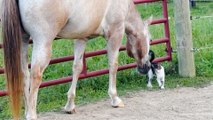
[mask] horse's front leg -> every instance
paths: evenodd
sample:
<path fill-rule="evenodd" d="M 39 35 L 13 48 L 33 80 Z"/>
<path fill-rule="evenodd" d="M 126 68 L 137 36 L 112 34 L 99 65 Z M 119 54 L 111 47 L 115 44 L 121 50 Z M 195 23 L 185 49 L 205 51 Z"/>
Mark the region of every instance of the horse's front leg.
<path fill-rule="evenodd" d="M 107 46 L 108 55 L 109 65 L 109 86 L 108 93 L 111 98 L 111 105 L 114 107 L 124 107 L 124 105 L 122 101 L 118 96 L 117 94 L 116 83 L 116 77 L 118 66 L 118 59 L 119 49 L 121 46 L 122 38 L 124 33 L 124 29 L 123 25 L 119 25 L 121 26 L 114 26 L 109 30 L 109 34 L 107 36 L 107 41 L 108 39 Z"/>
<path fill-rule="evenodd" d="M 75 105 L 74 101 L 76 93 L 76 86 L 79 76 L 82 71 L 83 67 L 83 55 L 85 50 L 86 42 L 85 40 L 76 40 L 75 43 L 74 51 L 74 55 L 73 72 L 73 79 L 72 84 L 67 94 L 68 99 L 66 104 L 64 108 L 67 113 L 73 113 L 77 112 L 75 110 Z"/>
<path fill-rule="evenodd" d="M 39 87 L 42 81 L 42 75 L 45 69 L 49 63 L 49 62 L 51 58 L 52 45 L 51 41 L 46 41 L 50 39 L 46 39 L 38 38 L 39 39 L 34 39 L 33 48 L 32 56 L 31 69 L 30 80 L 31 80 L 29 84 L 30 84 L 29 91 L 29 96 L 27 104 L 27 110 L 28 110 L 26 115 L 26 119 L 29 120 L 36 120 L 37 118 L 36 107 L 37 103 L 37 99 Z"/>

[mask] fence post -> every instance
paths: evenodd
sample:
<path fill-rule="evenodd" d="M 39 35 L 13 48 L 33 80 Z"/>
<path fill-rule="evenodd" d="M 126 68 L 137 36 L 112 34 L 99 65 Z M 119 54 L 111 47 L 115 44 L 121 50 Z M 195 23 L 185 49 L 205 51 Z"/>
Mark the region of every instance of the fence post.
<path fill-rule="evenodd" d="M 194 55 L 192 51 L 193 46 L 192 39 L 192 30 L 191 26 L 190 15 L 189 0 L 174 0 L 174 5 L 175 11 L 174 9 L 175 21 L 176 38 L 178 57 L 178 63 L 179 71 L 179 75 L 185 77 L 195 77 L 195 68 L 194 59 Z"/>

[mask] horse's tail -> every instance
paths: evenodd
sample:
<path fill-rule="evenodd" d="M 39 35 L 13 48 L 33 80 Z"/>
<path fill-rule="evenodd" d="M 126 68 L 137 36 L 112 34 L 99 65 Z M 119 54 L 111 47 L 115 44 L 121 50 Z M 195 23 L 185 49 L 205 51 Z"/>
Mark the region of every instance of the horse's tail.
<path fill-rule="evenodd" d="M 10 99 L 10 104 L 12 111 L 14 119 L 19 119 L 21 106 L 21 98 L 23 91 L 23 83 L 22 81 L 23 75 L 21 67 L 21 50 L 22 30 L 20 16 L 18 2 L 18 0 L 3 0 L 3 5 L 4 9 L 2 17 L 2 30 L 3 40 L 4 56 L 5 70 L 7 82 L 7 87 Z"/>

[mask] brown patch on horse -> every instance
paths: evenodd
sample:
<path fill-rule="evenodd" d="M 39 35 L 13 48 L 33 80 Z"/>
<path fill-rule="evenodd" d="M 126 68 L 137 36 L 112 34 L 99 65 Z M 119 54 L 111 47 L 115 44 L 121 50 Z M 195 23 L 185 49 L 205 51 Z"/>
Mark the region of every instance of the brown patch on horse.
<path fill-rule="evenodd" d="M 137 38 L 136 45 L 137 55 L 140 60 L 144 57 L 144 55 L 142 51 L 142 49 L 141 40 L 140 42 Z"/>
<path fill-rule="evenodd" d="M 18 5 L 18 0 L 4 0 L 3 2 L 4 10 L 2 18 L 2 23 L 3 41 L 5 69 L 7 82 L 7 88 L 9 93 L 10 101 L 10 105 L 12 110 L 13 116 L 15 120 L 19 119 L 20 114 L 21 110 L 20 111 L 21 103 L 21 98 L 23 91 L 23 83 L 22 78 L 23 80 L 23 74 L 21 68 L 21 42 L 22 36 L 21 32 L 22 30 L 21 26 L 19 10 Z"/>
<path fill-rule="evenodd" d="M 133 54 L 131 50 L 132 49 L 132 45 L 131 45 L 129 40 L 127 40 L 126 47 L 127 52 L 128 56 L 134 58 Z"/>
<path fill-rule="evenodd" d="M 141 36 L 140 39 L 137 39 L 137 44 L 136 48 L 137 46 L 137 51 L 139 58 L 140 59 L 144 58 L 144 57 L 147 53 L 148 52 L 147 49 L 147 45 L 145 36 Z"/>
<path fill-rule="evenodd" d="M 33 93 L 35 90 L 34 89 L 38 88 L 36 87 L 40 85 L 42 78 L 42 72 L 39 64 L 35 64 L 37 65 L 32 66 L 31 77 L 32 81 L 32 85 L 31 88 L 32 86 L 31 90 L 33 87 Z"/>
<path fill-rule="evenodd" d="M 145 36 L 140 36 L 140 37 L 136 35 L 131 34 L 127 34 L 127 42 L 126 44 L 127 54 L 131 57 L 137 56 L 138 60 L 141 60 L 146 55 L 147 51 L 147 47 L 146 40 Z M 135 53 L 132 53 L 133 46 L 131 45 L 134 44 L 130 42 L 134 42 L 132 41 L 135 40 L 134 43 L 135 41 L 134 45 L 135 43 L 135 51 L 136 49 Z"/>

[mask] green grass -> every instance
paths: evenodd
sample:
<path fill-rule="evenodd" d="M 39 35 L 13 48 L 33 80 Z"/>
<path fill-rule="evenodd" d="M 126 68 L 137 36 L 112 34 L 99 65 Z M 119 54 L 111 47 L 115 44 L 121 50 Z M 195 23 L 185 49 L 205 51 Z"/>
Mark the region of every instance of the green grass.
<path fill-rule="evenodd" d="M 177 56 L 175 52 L 173 55 L 173 62 L 162 62 L 163 66 L 165 66 L 166 74 L 166 89 L 171 89 L 179 87 L 203 87 L 209 84 L 213 79 L 213 49 L 205 49 L 195 53 L 195 59 L 196 71 L 197 77 L 193 78 L 183 78 L 178 75 L 177 60 Z M 93 102 L 103 99 L 109 99 L 107 94 L 108 84 L 108 75 L 102 75 L 102 76 L 90 78 L 79 81 L 77 86 L 77 90 L 76 105 L 82 105 Z M 56 111 L 60 111 L 60 108 L 64 106 L 66 102 L 66 93 L 70 87 L 70 83 L 44 88 L 39 91 L 38 104 L 38 112 Z M 135 69 L 131 69 L 127 70 L 118 72 L 117 79 L 117 86 L 119 95 L 125 95 L 127 91 L 135 91 L 143 89 L 147 91 L 146 84 L 146 77 L 139 75 Z M 193 43 L 195 48 L 201 48 L 206 46 L 213 45 L 213 36 L 212 32 L 213 20 L 212 18 L 207 18 L 205 19 L 197 19 L 192 21 L 193 39 Z M 72 74 L 72 62 L 66 62 L 55 65 L 51 65 L 47 68 L 43 77 L 44 81 L 65 77 Z M 73 54 L 73 41 L 69 40 L 62 40 L 58 41 L 55 41 L 53 45 L 53 58 L 55 58 L 63 56 L 67 56 Z M 141 12 L 141 16 L 144 18 L 148 18 L 151 14 L 156 18 L 162 18 L 161 5 L 158 3 L 154 3 L 146 5 L 148 6 L 142 5 L 138 6 L 138 8 Z M 106 55 L 103 55 L 87 59 L 88 71 L 91 71 L 106 68 L 108 67 Z M 212 10 L 213 3 L 198 3 L 196 8 L 193 8 L 191 14 L 194 16 L 213 15 L 213 8 Z M 106 41 L 99 37 L 94 40 L 90 40 L 87 45 L 86 51 L 94 51 L 100 49 L 104 49 L 106 45 Z M 0 97 L 0 119 L 8 119 L 10 116 L 10 112 L 8 109 L 8 97 Z M 173 6 L 172 1 L 169 5 L 170 26 L 171 38 L 171 44 L 173 49 L 176 50 L 175 36 L 173 12 Z M 164 34 L 163 29 L 163 25 L 157 25 L 149 27 L 153 38 L 161 38 Z M 165 56 L 165 44 L 161 45 L 158 45 L 150 47 L 156 52 L 157 57 Z M 125 52 L 121 52 L 119 56 L 119 65 L 121 65 L 133 62 L 134 60 L 128 57 Z M 1 90 L 5 89 L 5 85 L 4 76 L 0 74 L 0 88 Z M 0 66 L 3 66 L 3 59 L 1 54 L 0 57 Z M 158 90 L 157 84 L 155 80 L 153 90 Z M 125 38 L 122 42 L 125 43 Z"/>

